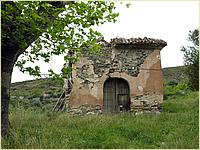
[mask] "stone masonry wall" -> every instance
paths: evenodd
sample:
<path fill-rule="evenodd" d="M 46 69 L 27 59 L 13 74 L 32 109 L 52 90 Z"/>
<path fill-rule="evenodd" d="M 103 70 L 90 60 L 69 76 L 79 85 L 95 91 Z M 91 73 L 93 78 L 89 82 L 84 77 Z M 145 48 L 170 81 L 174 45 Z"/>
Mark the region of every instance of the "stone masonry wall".
<path fill-rule="evenodd" d="M 89 114 L 99 114 L 103 113 L 103 86 L 105 82 L 109 77 L 114 78 L 123 78 L 129 83 L 130 89 L 131 107 L 131 111 L 137 113 L 138 111 L 155 112 L 160 111 L 162 107 L 163 95 L 163 77 L 161 68 L 160 55 L 160 48 L 158 49 L 150 47 L 138 47 L 136 46 L 132 47 L 129 45 L 118 46 L 112 47 L 110 45 L 104 47 L 104 51 L 100 55 L 96 55 L 90 54 L 86 52 L 80 60 L 74 64 L 74 69 L 72 73 L 73 82 L 73 86 L 69 103 L 70 108 L 69 112 L 74 115 Z"/>
<path fill-rule="evenodd" d="M 111 73 L 114 72 L 125 72 L 131 76 L 137 76 L 139 72 L 139 68 L 142 63 L 143 63 L 145 59 L 149 54 L 153 52 L 153 49 L 148 50 L 142 49 L 131 49 L 131 47 L 121 47 L 120 49 L 109 47 L 105 47 L 101 54 L 97 55 L 90 54 L 86 53 L 85 52 L 84 57 L 87 57 L 92 63 L 94 67 L 94 73 L 100 77 L 107 71 Z M 89 66 L 83 66 L 83 68 L 79 70 L 78 74 L 79 74 L 80 77 L 82 73 L 82 71 L 87 70 L 87 67 Z M 84 76 L 86 75 L 88 74 L 84 74 Z"/>

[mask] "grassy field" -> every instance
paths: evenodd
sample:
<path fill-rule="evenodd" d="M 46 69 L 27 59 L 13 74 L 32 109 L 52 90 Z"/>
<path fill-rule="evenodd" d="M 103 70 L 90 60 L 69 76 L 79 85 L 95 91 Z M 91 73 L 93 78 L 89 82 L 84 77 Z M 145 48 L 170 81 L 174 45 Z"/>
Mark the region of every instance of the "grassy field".
<path fill-rule="evenodd" d="M 16 148 L 20 149 L 37 148 L 50 149 L 90 148 L 88 149 L 103 148 L 112 149 L 116 148 L 120 149 L 127 148 L 135 149 L 140 148 L 148 149 L 153 148 L 162 148 L 191 149 L 189 148 L 195 149 L 199 148 L 199 97 L 198 92 L 181 91 L 180 88 L 172 90 L 169 86 L 165 91 L 165 98 L 163 110 L 162 114 L 144 114 L 136 116 L 130 113 L 111 115 L 85 116 L 86 117 L 77 116 L 75 117 L 69 116 L 65 113 L 56 114 L 49 111 L 42 112 L 40 109 L 32 109 L 12 108 L 10 115 L 10 119 L 12 126 L 13 135 L 6 141 L 2 140 L 2 148 L 7 148 L 11 149 Z M 185 88 L 181 86 L 181 88 Z"/>

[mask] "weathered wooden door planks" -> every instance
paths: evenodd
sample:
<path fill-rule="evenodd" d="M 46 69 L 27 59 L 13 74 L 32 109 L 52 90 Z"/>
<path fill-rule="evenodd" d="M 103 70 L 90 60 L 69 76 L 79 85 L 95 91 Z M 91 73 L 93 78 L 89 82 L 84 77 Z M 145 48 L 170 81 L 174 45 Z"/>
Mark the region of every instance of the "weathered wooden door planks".
<path fill-rule="evenodd" d="M 103 92 L 104 98 L 104 112 L 113 112 L 126 111 L 130 109 L 130 97 L 129 99 L 130 92 L 128 83 L 123 79 L 119 78 L 110 78 L 106 80 L 104 84 L 104 88 Z"/>

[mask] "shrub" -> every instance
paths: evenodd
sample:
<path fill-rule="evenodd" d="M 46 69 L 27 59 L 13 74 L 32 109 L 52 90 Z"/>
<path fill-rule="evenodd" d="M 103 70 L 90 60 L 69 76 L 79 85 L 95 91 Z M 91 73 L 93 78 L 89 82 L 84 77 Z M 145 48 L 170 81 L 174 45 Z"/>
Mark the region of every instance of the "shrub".
<path fill-rule="evenodd" d="M 169 99 L 169 97 L 175 97 L 179 95 L 184 95 L 191 91 L 189 87 L 186 83 L 179 83 L 175 84 L 177 83 L 170 83 L 172 82 L 168 83 L 164 86 L 164 100 Z"/>

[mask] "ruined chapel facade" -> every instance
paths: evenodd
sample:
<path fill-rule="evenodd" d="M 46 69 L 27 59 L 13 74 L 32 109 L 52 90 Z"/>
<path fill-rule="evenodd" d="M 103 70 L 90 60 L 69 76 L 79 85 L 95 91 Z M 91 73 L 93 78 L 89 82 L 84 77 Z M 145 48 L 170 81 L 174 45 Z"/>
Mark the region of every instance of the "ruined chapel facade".
<path fill-rule="evenodd" d="M 128 39 L 122 38 L 113 38 L 110 43 L 103 40 L 103 39 L 99 42 L 103 45 L 104 49 L 101 54 L 97 55 L 86 53 L 81 57 L 79 61 L 72 65 L 74 69 L 72 73 L 73 84 L 68 104 L 69 112 L 76 114 L 105 113 L 113 113 L 127 111 L 135 112 L 140 111 L 161 111 L 163 100 L 163 77 L 160 54 L 161 49 L 167 45 L 165 41 L 157 39 L 147 38 L 132 38 Z"/>

